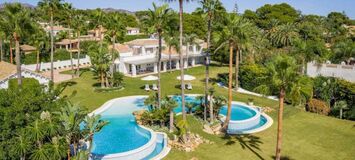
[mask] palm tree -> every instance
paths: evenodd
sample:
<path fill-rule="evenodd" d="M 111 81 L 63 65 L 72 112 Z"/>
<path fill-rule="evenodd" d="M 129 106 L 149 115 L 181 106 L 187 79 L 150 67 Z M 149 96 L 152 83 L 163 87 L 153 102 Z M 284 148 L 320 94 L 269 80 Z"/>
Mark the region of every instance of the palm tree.
<path fill-rule="evenodd" d="M 53 18 L 55 13 L 61 6 L 60 7 L 61 3 L 62 0 L 43 0 L 39 2 L 38 1 L 38 6 L 42 8 L 49 14 L 50 18 L 50 28 L 51 46 L 51 54 L 50 58 L 51 62 L 51 76 L 50 76 L 52 81 L 54 81 L 54 63 L 53 65 L 54 59 L 54 40 L 53 23 Z"/>
<path fill-rule="evenodd" d="M 277 137 L 276 154 L 275 152 L 276 158 L 274 159 L 280 160 L 281 156 L 282 133 L 283 118 L 284 102 L 284 101 L 286 94 L 291 94 L 298 93 L 294 91 L 295 88 L 299 88 L 302 86 L 295 87 L 295 85 L 302 81 L 302 78 L 297 70 L 299 66 L 296 63 L 295 59 L 291 57 L 284 55 L 280 55 L 272 59 L 272 61 L 267 64 L 268 73 L 270 78 L 268 82 L 266 82 L 267 84 L 260 86 L 264 86 L 266 88 L 270 88 L 271 86 L 275 88 L 279 88 L 279 103 L 278 120 Z"/>
<path fill-rule="evenodd" d="M 4 56 L 3 43 L 5 38 L 3 37 L 5 37 L 5 33 L 2 31 L 1 30 L 1 26 L 0 28 L 0 61 L 4 61 Z"/>
<path fill-rule="evenodd" d="M 59 118 L 64 128 L 64 132 L 66 136 L 65 138 L 67 142 L 68 145 L 67 154 L 68 159 L 70 159 L 70 146 L 73 141 L 74 144 L 74 156 L 78 142 L 78 138 L 79 138 L 81 133 L 80 128 L 80 124 L 84 119 L 86 115 L 86 112 L 76 105 L 72 105 L 71 103 L 67 103 L 62 109 L 61 107 L 61 111 L 59 114 Z"/>
<path fill-rule="evenodd" d="M 189 34 L 191 35 L 185 34 L 185 38 L 184 36 L 185 40 L 184 38 L 186 45 L 186 58 L 187 67 L 188 69 L 189 56 L 188 58 L 189 54 L 189 51 L 190 45 L 197 45 L 196 41 L 197 39 L 197 35 L 195 34 Z"/>
<path fill-rule="evenodd" d="M 108 34 L 111 38 L 112 47 L 110 51 L 111 53 L 112 62 L 113 66 L 112 67 L 112 71 L 113 73 L 116 71 L 116 67 L 114 62 L 116 58 L 118 58 L 119 55 L 116 56 L 115 48 L 114 48 L 117 36 L 120 37 L 124 37 L 125 33 L 125 28 L 121 22 L 122 21 L 119 15 L 117 14 L 112 14 L 111 16 L 107 17 L 105 25 L 104 25 L 107 30 L 108 30 Z"/>
<path fill-rule="evenodd" d="M 267 30 L 266 35 L 275 47 L 285 47 L 286 49 L 290 49 L 288 47 L 293 44 L 294 44 L 295 40 L 297 40 L 299 37 L 297 29 L 298 28 L 294 25 L 296 24 L 289 23 L 285 24 L 275 26 L 268 31 Z"/>
<path fill-rule="evenodd" d="M 104 126 L 105 126 L 110 122 L 103 120 L 99 119 L 102 117 L 99 115 L 90 115 L 92 116 L 87 116 L 84 121 L 85 126 L 84 129 L 85 136 L 86 138 L 89 142 L 89 152 L 91 152 L 93 139 L 94 138 L 94 134 L 100 132 Z"/>
<path fill-rule="evenodd" d="M 206 70 L 205 71 L 205 106 L 209 105 L 208 104 L 208 93 L 209 73 L 209 69 L 210 53 L 211 49 L 210 51 L 211 42 L 210 44 L 211 39 L 212 29 L 212 23 L 215 17 L 218 13 L 218 12 L 222 10 L 223 7 L 220 1 L 218 0 L 200 0 L 199 3 L 200 3 L 202 7 L 197 9 L 198 11 L 199 12 L 204 14 L 204 15 L 207 19 L 208 32 L 207 33 L 207 49 L 205 61 Z M 204 119 L 205 121 L 207 120 L 205 119 Z"/>
<path fill-rule="evenodd" d="M 154 31 L 158 33 L 159 44 L 158 51 L 158 81 L 157 79 L 158 87 L 158 108 L 161 108 L 161 79 L 160 81 L 161 73 L 161 66 L 162 46 L 162 37 L 163 29 L 164 25 L 166 25 L 171 15 L 170 12 L 171 11 L 168 6 L 169 5 L 163 5 L 159 7 L 156 6 L 154 2 L 153 4 L 153 10 L 151 9 L 149 9 L 148 20 L 151 24 L 152 26 Z"/>
<path fill-rule="evenodd" d="M 80 45 L 81 40 L 80 36 L 81 30 L 82 32 L 85 26 L 85 21 L 83 15 L 77 14 L 76 14 L 74 18 L 75 19 L 73 24 L 75 29 L 77 33 L 76 35 L 78 39 L 78 44 L 77 49 L 78 47 L 77 57 L 77 61 L 76 76 L 79 77 L 80 75 L 80 65 L 79 67 L 80 61 L 81 48 Z"/>
<path fill-rule="evenodd" d="M 339 110 L 339 116 L 341 120 L 343 116 L 343 111 L 344 109 L 348 109 L 348 107 L 346 101 L 338 101 L 336 102 L 335 103 L 334 108 Z"/>
<path fill-rule="evenodd" d="M 32 34 L 31 39 L 31 43 L 35 46 L 37 51 L 36 52 L 36 72 L 39 72 L 40 70 L 40 64 L 39 66 L 40 60 L 40 55 L 41 51 L 46 44 L 47 38 L 46 34 L 41 28 L 37 27 L 34 29 L 36 30 L 36 34 Z"/>
<path fill-rule="evenodd" d="M 72 22 L 73 8 L 71 4 L 69 3 L 64 3 L 63 6 L 63 10 L 65 17 L 65 21 L 68 27 L 68 35 L 69 45 L 69 49 L 71 65 L 71 72 L 72 78 L 74 78 L 74 74 L 73 57 L 72 47 L 71 38 L 71 28 Z"/>
<path fill-rule="evenodd" d="M 19 44 L 22 37 L 33 30 L 33 27 L 30 19 L 28 10 L 22 7 L 22 5 L 18 3 L 13 3 L 15 4 L 6 4 L 5 7 L 4 12 L 4 16 L 9 28 L 7 29 L 11 30 L 12 37 L 15 41 L 16 62 L 17 69 L 17 73 L 18 85 L 21 86 L 22 84 L 21 66 L 20 53 L 20 44 Z"/>
<path fill-rule="evenodd" d="M 177 32 L 174 27 L 176 26 L 168 25 L 164 28 L 164 41 L 167 47 L 168 47 L 169 57 L 169 70 L 171 73 L 172 69 L 172 58 L 171 60 L 172 50 L 173 48 L 178 49 L 179 47 L 179 41 L 177 37 Z"/>
<path fill-rule="evenodd" d="M 215 53 L 221 48 L 225 46 L 227 43 L 229 46 L 229 53 L 230 51 L 229 58 L 229 72 L 228 93 L 228 107 L 226 119 L 223 125 L 223 129 L 226 131 L 228 129 L 228 125 L 230 120 L 231 113 L 232 91 L 232 87 L 233 79 L 232 81 L 233 71 L 233 55 L 234 47 L 236 47 L 237 52 L 240 41 L 245 39 L 249 37 L 249 32 L 248 34 L 247 29 L 249 29 L 252 27 L 251 23 L 236 14 L 233 13 L 226 16 L 226 23 L 222 31 L 217 33 L 214 35 L 215 41 L 219 44 L 220 44 L 215 51 Z"/>
<path fill-rule="evenodd" d="M 178 104 L 173 98 L 166 96 L 162 102 L 162 108 L 164 108 L 168 109 L 170 113 L 169 114 L 169 132 L 173 132 L 174 124 L 174 114 L 175 116 L 173 109 L 177 107 L 178 105 Z"/>
<path fill-rule="evenodd" d="M 90 55 L 92 66 L 95 71 L 98 75 L 101 83 L 101 87 L 103 88 L 106 87 L 110 87 L 107 84 L 107 70 L 108 72 L 110 65 L 111 67 L 111 55 L 108 54 L 108 47 L 97 47 L 97 45 L 94 45 L 89 47 L 89 50 L 88 54 Z M 105 82 L 106 82 L 106 86 L 105 86 Z"/>
<path fill-rule="evenodd" d="M 184 77 L 184 72 L 183 63 L 184 61 L 182 52 L 183 42 L 183 2 L 187 1 L 185 2 L 194 1 L 192 0 L 162 0 L 165 1 L 170 2 L 174 1 L 178 1 L 179 3 L 179 33 L 180 31 L 179 40 L 179 47 L 180 63 L 180 67 L 181 85 L 181 95 L 182 107 L 182 111 L 183 121 L 187 123 L 186 118 L 185 101 L 185 95 L 184 88 L 185 90 Z M 186 136 L 184 136 L 184 141 L 186 140 Z"/>
<path fill-rule="evenodd" d="M 214 88 L 210 88 L 209 91 L 209 96 L 210 94 L 209 98 L 210 97 L 209 103 L 210 102 L 209 106 L 210 114 L 210 123 L 212 123 L 214 119 L 214 112 L 212 111 L 214 111 L 213 107 L 214 97 L 214 92 L 215 92 Z"/>
<path fill-rule="evenodd" d="M 215 116 L 218 117 L 220 109 L 227 103 L 227 98 L 223 96 L 219 95 L 220 96 L 215 96 L 213 100 L 213 101 L 214 109 L 213 107 L 215 114 Z"/>
<path fill-rule="evenodd" d="M 102 49 L 103 41 L 102 35 L 103 29 L 102 25 L 105 18 L 105 16 L 102 10 L 101 9 L 98 9 L 94 10 L 93 18 L 93 22 L 95 27 L 95 30 L 98 29 L 99 33 L 100 49 Z"/>

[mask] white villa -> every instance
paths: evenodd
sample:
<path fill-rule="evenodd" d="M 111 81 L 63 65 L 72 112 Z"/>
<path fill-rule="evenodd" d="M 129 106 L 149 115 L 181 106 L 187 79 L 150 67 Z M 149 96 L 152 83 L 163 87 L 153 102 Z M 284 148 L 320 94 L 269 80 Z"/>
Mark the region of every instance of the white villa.
<path fill-rule="evenodd" d="M 120 53 L 120 58 L 115 60 L 116 71 L 122 72 L 126 75 L 135 77 L 140 75 L 153 74 L 158 72 L 157 54 L 158 52 L 158 39 L 137 39 L 132 41 L 121 44 L 115 44 L 114 48 Z M 204 55 L 201 50 L 207 46 L 203 40 L 198 40 L 196 45 L 191 45 L 187 51 L 186 46 L 184 46 L 182 52 L 184 56 L 184 68 L 191 67 L 204 63 Z M 171 70 L 180 69 L 180 60 L 178 52 L 173 48 L 170 53 L 163 41 L 163 47 L 161 63 L 161 71 L 164 72 L 170 69 L 171 65 Z M 169 58 L 169 54 L 171 58 L 171 64 Z"/>

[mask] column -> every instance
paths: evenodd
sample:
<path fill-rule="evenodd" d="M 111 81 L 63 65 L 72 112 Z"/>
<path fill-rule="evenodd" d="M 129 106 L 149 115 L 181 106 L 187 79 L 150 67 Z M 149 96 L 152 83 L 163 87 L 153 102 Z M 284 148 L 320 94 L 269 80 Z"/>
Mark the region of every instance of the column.
<path fill-rule="evenodd" d="M 193 45 L 193 50 L 194 54 L 197 54 L 197 50 L 196 45 Z"/>
<path fill-rule="evenodd" d="M 141 47 L 142 53 L 142 55 L 146 55 L 146 50 L 144 46 Z"/>
<path fill-rule="evenodd" d="M 188 68 L 188 61 L 186 60 L 182 61 L 184 62 L 184 68 Z"/>
<path fill-rule="evenodd" d="M 158 63 L 154 63 L 154 73 L 158 73 Z"/>
<path fill-rule="evenodd" d="M 68 48 L 69 45 L 65 45 L 66 50 L 68 50 L 69 46 Z"/>
<path fill-rule="evenodd" d="M 136 65 L 135 64 L 131 64 L 132 76 L 136 76 Z"/>
<path fill-rule="evenodd" d="M 192 61 L 191 65 L 194 66 L 195 66 L 195 57 L 191 59 Z"/>
<path fill-rule="evenodd" d="M 167 62 L 163 62 L 163 70 L 164 72 L 167 71 Z"/>
<path fill-rule="evenodd" d="M 176 69 L 180 69 L 180 65 L 179 60 L 176 60 Z"/>

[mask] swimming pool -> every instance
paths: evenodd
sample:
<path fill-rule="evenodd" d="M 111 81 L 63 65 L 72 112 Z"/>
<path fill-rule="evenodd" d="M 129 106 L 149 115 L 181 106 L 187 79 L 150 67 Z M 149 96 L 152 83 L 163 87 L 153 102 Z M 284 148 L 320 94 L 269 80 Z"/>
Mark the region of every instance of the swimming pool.
<path fill-rule="evenodd" d="M 101 114 L 103 120 L 108 120 L 109 124 L 102 129 L 102 131 L 94 135 L 92 150 L 94 156 L 93 159 L 145 159 L 148 157 L 156 157 L 163 151 L 167 149 L 167 137 L 162 133 L 157 133 L 136 123 L 135 118 L 132 114 L 133 112 L 138 110 L 147 109 L 144 105 L 144 100 L 147 96 L 134 96 L 130 97 L 126 97 L 114 99 L 107 102 L 101 107 L 93 112 L 92 114 Z"/>
<path fill-rule="evenodd" d="M 228 133 L 231 134 L 246 134 L 258 132 L 264 130 L 272 125 L 273 121 L 269 116 L 264 113 L 261 113 L 257 108 L 249 106 L 244 103 L 238 102 L 234 102 L 233 100 L 232 104 L 231 113 L 231 118 L 230 122 L 228 126 Z M 185 97 L 185 101 L 187 102 L 196 104 L 197 107 L 201 102 L 201 101 L 197 99 L 196 100 L 197 95 L 190 95 Z M 173 96 L 173 97 L 177 102 L 178 100 L 178 107 L 174 108 L 174 112 L 177 113 L 181 113 L 182 109 L 181 100 L 181 96 Z M 227 106 L 223 106 L 220 110 L 220 114 L 222 122 L 226 121 L 225 120 L 225 117 L 227 113 Z M 185 108 L 186 112 L 189 109 Z"/>

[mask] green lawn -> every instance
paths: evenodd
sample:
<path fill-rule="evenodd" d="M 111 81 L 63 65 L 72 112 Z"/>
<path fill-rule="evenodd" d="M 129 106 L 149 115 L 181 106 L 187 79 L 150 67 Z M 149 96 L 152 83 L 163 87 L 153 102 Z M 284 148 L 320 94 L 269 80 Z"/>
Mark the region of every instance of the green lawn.
<path fill-rule="evenodd" d="M 284 126 L 283 147 L 282 154 L 285 159 L 295 159 L 306 160 L 310 159 L 333 160 L 337 159 L 342 160 L 349 160 L 355 158 L 355 122 L 338 119 L 306 112 L 291 106 L 286 106 L 284 114 Z M 179 159 L 190 159 L 195 157 L 201 160 L 212 159 L 210 160 L 223 159 L 271 159 L 274 154 L 276 142 L 276 135 L 277 121 L 267 130 L 252 135 L 225 137 L 205 134 L 201 129 L 202 125 L 194 117 L 189 117 L 191 131 L 197 133 L 214 142 L 214 144 L 202 144 L 196 151 L 188 153 L 182 152 L 173 149 L 166 158 L 175 160 Z M 72 85 L 65 90 L 63 94 L 68 94 L 76 90 L 77 94 L 72 100 L 85 106 L 91 110 L 98 108 L 105 102 L 113 98 L 132 95 L 142 95 L 149 94 L 142 89 L 146 82 L 139 79 L 141 78 L 133 78 L 125 77 L 125 89 L 121 91 L 115 91 L 103 93 L 94 92 L 93 87 L 99 82 L 94 77 L 92 72 L 88 71 L 83 73 L 81 77 L 72 81 Z M 169 94 L 169 95 L 181 93 L 178 88 L 179 82 L 176 78 L 180 73 L 176 70 L 175 72 L 162 74 L 162 91 L 163 95 Z M 193 90 L 186 93 L 199 94 L 204 93 L 204 67 L 195 67 L 187 70 L 187 74 L 196 76 L 197 80 L 192 81 Z M 236 101 L 242 101 L 246 102 L 248 98 L 253 97 L 256 105 L 277 108 L 277 102 L 269 99 L 234 93 L 233 98 Z M 211 77 L 215 78 L 218 73 L 224 73 L 228 72 L 228 68 L 224 67 L 214 66 L 211 69 Z M 219 87 L 215 86 L 216 94 L 227 96 L 227 90 Z M 268 114 L 276 121 L 277 117 L 276 110 Z"/>

